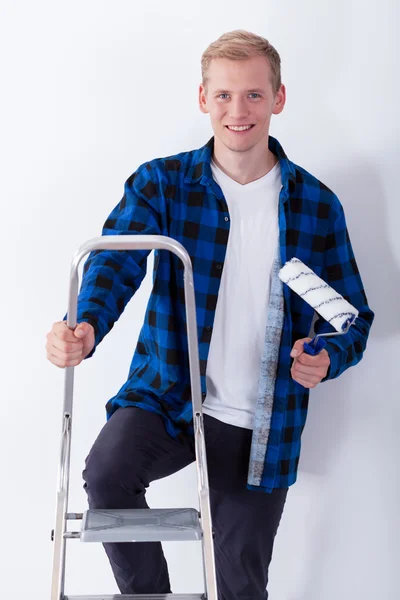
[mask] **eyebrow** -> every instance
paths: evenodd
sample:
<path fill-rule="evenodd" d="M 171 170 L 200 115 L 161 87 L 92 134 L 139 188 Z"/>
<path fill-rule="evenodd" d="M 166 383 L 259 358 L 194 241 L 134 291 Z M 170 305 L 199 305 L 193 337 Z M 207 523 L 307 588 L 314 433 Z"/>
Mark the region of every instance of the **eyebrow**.
<path fill-rule="evenodd" d="M 260 88 L 253 88 L 248 90 L 247 89 L 246 93 L 265 93 L 265 90 L 264 90 Z M 214 92 L 214 94 L 231 93 L 231 91 L 224 89 L 219 89 Z"/>

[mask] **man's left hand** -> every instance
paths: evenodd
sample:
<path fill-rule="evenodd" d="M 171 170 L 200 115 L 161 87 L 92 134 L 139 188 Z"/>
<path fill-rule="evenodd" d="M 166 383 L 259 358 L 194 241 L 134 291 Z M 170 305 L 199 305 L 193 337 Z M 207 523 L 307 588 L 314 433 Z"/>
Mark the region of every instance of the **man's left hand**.
<path fill-rule="evenodd" d="M 312 338 L 304 338 L 295 342 L 290 355 L 294 360 L 291 369 L 291 374 L 293 379 L 304 387 L 307 388 L 315 388 L 327 374 L 330 364 L 329 354 L 325 348 L 317 356 L 312 356 L 305 353 L 304 348 L 304 343 L 312 341 Z"/>

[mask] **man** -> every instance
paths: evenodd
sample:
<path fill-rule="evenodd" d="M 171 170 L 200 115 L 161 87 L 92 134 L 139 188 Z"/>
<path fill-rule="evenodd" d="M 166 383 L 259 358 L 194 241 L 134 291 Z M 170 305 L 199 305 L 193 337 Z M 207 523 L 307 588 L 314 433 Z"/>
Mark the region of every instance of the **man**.
<path fill-rule="evenodd" d="M 289 161 L 279 142 L 268 134 L 271 116 L 282 112 L 287 94 L 281 82 L 279 54 L 265 39 L 244 31 L 235 31 L 222 36 L 203 53 L 199 104 L 202 112 L 210 115 L 214 136 L 202 149 L 144 163 L 126 182 L 124 196 L 104 224 L 103 235 L 140 233 L 168 235 L 182 243 L 190 254 L 194 271 L 202 390 L 219 596 L 221 600 L 265 600 L 274 540 L 290 485 L 296 481 L 302 431 L 306 420 L 309 389 L 338 375 L 361 360 L 374 316 L 368 306 L 350 242 L 342 206 L 331 190 L 302 168 Z M 154 260 L 154 285 L 127 381 L 107 405 L 108 418 L 87 459 L 84 477 L 90 508 L 146 508 L 145 492 L 150 482 L 175 472 L 194 461 L 193 435 L 182 275 L 179 258 L 165 251 L 158 251 Z M 92 355 L 103 337 L 108 333 L 145 276 L 147 251 L 121 252 L 93 252 L 86 262 L 78 306 L 78 326 L 72 333 L 63 321 L 55 324 L 48 335 L 47 358 L 60 367 L 74 366 Z M 303 353 L 315 312 L 278 280 L 279 266 L 294 256 L 300 258 L 361 312 L 348 334 L 330 340 L 318 357 Z M 121 593 L 170 593 L 170 586 L 166 562 L 159 543 L 104 545 Z M 315 324 L 316 333 L 333 330 L 321 318 Z"/>

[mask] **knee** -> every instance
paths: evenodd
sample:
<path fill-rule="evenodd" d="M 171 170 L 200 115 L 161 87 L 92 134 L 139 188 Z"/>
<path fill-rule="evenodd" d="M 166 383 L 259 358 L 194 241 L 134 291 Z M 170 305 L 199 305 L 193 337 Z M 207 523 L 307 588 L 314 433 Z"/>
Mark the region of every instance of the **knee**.
<path fill-rule="evenodd" d="M 143 496 L 145 491 L 146 483 L 135 468 L 134 465 L 128 465 L 114 459 L 111 455 L 106 452 L 97 452 L 94 447 L 86 460 L 85 467 L 82 474 L 84 482 L 84 487 L 89 499 L 89 505 L 95 508 L 124 508 L 128 502 L 130 508 L 132 505 L 132 499 Z"/>

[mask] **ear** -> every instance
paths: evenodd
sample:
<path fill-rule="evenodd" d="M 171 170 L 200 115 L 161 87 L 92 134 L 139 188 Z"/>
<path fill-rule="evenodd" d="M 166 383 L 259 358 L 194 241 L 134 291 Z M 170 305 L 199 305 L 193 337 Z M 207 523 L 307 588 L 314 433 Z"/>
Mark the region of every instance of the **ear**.
<path fill-rule="evenodd" d="M 280 88 L 275 97 L 273 111 L 272 109 L 272 114 L 279 114 L 282 112 L 286 102 L 286 89 L 284 85 L 282 84 Z"/>
<path fill-rule="evenodd" d="M 207 104 L 207 100 L 205 87 L 202 82 L 199 87 L 199 107 L 201 111 L 205 114 L 209 114 L 209 110 Z"/>

